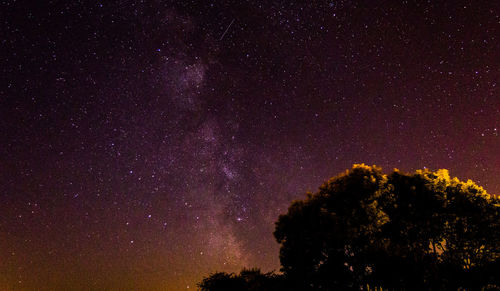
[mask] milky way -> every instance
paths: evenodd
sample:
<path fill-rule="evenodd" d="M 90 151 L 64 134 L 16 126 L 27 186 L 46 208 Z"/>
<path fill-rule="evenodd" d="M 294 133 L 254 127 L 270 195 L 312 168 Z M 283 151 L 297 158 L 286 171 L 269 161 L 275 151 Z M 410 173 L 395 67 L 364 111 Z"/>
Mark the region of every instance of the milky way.
<path fill-rule="evenodd" d="M 500 193 L 500 92 L 500 5 L 493 1 L 317 1 L 312 3 L 289 1 L 124 1 L 46 1 L 2 2 L 1 32 L 0 143 L 0 290 L 193 290 L 202 277 L 214 271 L 237 271 L 244 267 L 259 267 L 266 271 L 279 270 L 278 247 L 272 236 L 275 221 L 292 200 L 302 198 L 306 191 L 314 191 L 325 180 L 359 162 L 408 171 L 424 168 L 446 168 L 461 179 L 472 179 L 491 193 Z"/>

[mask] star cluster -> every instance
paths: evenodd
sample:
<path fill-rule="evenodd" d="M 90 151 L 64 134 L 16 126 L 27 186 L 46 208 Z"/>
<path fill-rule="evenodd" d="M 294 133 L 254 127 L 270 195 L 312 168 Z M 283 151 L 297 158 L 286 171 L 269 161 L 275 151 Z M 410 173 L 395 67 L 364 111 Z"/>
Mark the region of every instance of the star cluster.
<path fill-rule="evenodd" d="M 256 265 L 266 271 L 279 269 L 278 246 L 271 235 L 278 215 L 285 212 L 290 202 L 317 188 L 324 180 L 359 162 L 408 171 L 423 168 L 446 168 L 461 179 L 471 178 L 491 193 L 500 193 L 500 90 L 500 6 L 494 1 L 289 1 L 8 1 L 2 1 L 0 118 L 0 290 L 193 290 L 202 277 L 214 271 L 235 271 Z"/>

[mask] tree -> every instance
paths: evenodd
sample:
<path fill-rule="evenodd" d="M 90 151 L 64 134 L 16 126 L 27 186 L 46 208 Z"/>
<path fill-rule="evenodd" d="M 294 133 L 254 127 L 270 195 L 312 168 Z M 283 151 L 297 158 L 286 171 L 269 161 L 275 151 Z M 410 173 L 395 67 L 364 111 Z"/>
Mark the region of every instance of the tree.
<path fill-rule="evenodd" d="M 285 277 L 299 290 L 317 290 L 360 289 L 366 285 L 408 290 L 425 289 L 444 290 L 462 288 L 475 289 L 483 287 L 500 285 L 494 270 L 499 266 L 500 250 L 500 218 L 499 214 L 500 200 L 469 180 L 465 182 L 450 177 L 447 170 L 436 171 L 420 170 L 412 174 L 402 173 L 396 170 L 386 176 L 379 167 L 360 164 L 323 184 L 316 194 L 308 193 L 306 200 L 292 202 L 287 214 L 279 216 L 274 234 L 280 246 L 280 259 Z"/>

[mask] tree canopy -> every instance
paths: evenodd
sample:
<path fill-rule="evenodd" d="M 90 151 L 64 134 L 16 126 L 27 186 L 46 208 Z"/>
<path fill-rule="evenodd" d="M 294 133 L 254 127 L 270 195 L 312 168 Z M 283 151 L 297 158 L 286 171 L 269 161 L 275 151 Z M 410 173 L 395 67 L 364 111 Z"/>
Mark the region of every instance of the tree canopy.
<path fill-rule="evenodd" d="M 283 273 L 281 286 L 288 286 L 285 290 L 322 290 L 363 289 L 367 286 L 375 286 L 390 289 L 422 290 L 450 290 L 465 289 L 474 290 L 499 288 L 500 252 L 500 198 L 487 194 L 484 189 L 469 180 L 465 182 L 450 177 L 447 170 L 418 170 L 413 173 L 403 173 L 397 170 L 385 175 L 379 167 L 356 164 L 352 169 L 331 179 L 322 185 L 317 193 L 308 193 L 306 199 L 292 202 L 286 214 L 280 216 L 276 224 L 274 235 L 280 246 L 280 259 Z M 201 290 L 227 290 L 207 288 Z"/>

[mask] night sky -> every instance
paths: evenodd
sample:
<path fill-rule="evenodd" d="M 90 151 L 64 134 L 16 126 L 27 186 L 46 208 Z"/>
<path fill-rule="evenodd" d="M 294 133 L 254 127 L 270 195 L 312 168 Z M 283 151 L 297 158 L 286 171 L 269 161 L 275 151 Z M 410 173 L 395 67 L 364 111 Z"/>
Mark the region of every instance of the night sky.
<path fill-rule="evenodd" d="M 472 179 L 492 194 L 500 193 L 500 1 L 247 1 L 6 1 L 2 1 L 0 17 L 0 290 L 193 290 L 201 279 L 212 271 L 237 271 L 244 267 L 261 267 L 264 271 L 279 270 L 278 246 L 272 235 L 277 215 L 285 213 L 290 202 L 316 190 L 322 182 L 357 163 L 375 164 L 389 171 L 396 167 L 404 171 L 445 168 L 461 179 Z"/>

